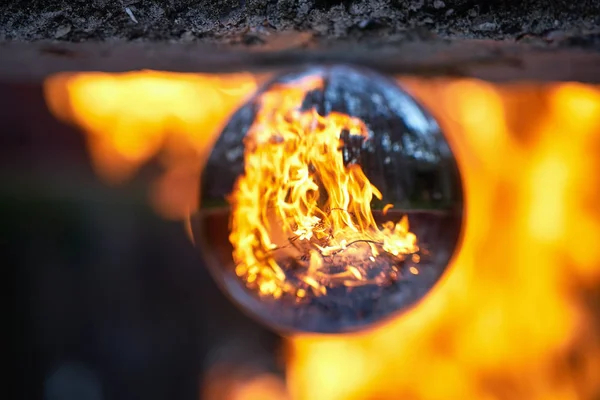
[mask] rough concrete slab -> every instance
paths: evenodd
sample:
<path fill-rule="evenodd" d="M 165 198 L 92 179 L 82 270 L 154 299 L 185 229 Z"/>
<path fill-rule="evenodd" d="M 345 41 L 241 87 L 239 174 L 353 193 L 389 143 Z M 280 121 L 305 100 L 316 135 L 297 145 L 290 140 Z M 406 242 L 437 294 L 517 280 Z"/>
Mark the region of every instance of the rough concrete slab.
<path fill-rule="evenodd" d="M 600 27 L 600 2 L 595 0 L 401 0 L 134 0 L 6 0 L 0 7 L 0 40 L 51 40 L 77 42 L 84 41 L 149 41 L 206 42 L 260 46 L 274 32 L 289 31 L 308 32 L 319 41 L 336 40 L 391 42 L 420 40 L 424 38 L 518 40 L 553 42 L 582 34 Z M 600 48 L 600 40 L 580 40 L 578 46 Z"/>
<path fill-rule="evenodd" d="M 385 73 L 426 76 L 472 77 L 494 81 L 579 81 L 600 84 L 600 52 L 592 52 L 576 48 L 555 48 L 551 50 L 528 45 L 488 41 L 431 41 L 372 49 L 367 46 L 339 46 L 319 48 L 258 51 L 231 48 L 225 49 L 198 43 L 127 43 L 117 42 L 55 43 L 46 42 L 26 43 L 12 42 L 0 44 L 0 51 L 3 61 L 0 65 L 0 80 L 23 81 L 38 81 L 53 73 L 69 71 L 93 71 L 120 72 L 143 69 L 165 70 L 175 72 L 269 72 L 314 63 L 343 63 L 367 66 Z"/>

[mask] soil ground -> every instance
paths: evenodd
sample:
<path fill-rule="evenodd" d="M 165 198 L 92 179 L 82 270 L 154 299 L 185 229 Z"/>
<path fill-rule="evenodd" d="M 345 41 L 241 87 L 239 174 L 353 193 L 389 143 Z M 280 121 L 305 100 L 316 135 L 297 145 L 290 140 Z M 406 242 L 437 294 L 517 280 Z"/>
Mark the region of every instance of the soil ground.
<path fill-rule="evenodd" d="M 283 40 L 287 47 L 303 47 L 334 41 L 388 43 L 429 40 L 466 39 L 485 39 L 533 42 L 543 45 L 557 43 L 600 50 L 600 0 L 523 0 L 247 0 L 33 0 L 26 2 L 19 0 L 9 0 L 0 6 L 0 41 L 20 41 L 51 40 L 75 42 L 86 41 L 166 41 L 189 42 L 198 41 L 228 45 L 237 44 L 247 47 L 260 47 L 274 40 Z M 292 32 L 295 34 L 281 39 L 280 32 Z"/>

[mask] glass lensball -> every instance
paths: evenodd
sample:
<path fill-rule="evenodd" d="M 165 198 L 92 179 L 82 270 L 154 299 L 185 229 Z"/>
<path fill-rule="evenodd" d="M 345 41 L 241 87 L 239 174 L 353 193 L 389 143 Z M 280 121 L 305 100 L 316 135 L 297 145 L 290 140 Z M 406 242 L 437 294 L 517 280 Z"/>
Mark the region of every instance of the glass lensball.
<path fill-rule="evenodd" d="M 370 70 L 338 65 L 308 68 L 284 74 L 269 82 L 246 104 L 234 114 L 216 142 L 202 175 L 200 209 L 191 217 L 194 237 L 214 277 L 221 287 L 243 310 L 267 325 L 284 333 L 301 332 L 327 333 L 356 331 L 388 318 L 418 301 L 431 289 L 443 273 L 458 243 L 462 221 L 462 187 L 458 168 L 450 148 L 434 118 L 393 80 Z"/>

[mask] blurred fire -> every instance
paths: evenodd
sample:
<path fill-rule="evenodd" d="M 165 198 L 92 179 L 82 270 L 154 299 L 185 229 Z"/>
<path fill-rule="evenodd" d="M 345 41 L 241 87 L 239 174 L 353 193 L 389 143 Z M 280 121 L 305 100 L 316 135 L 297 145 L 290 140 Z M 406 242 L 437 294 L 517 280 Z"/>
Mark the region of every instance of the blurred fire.
<path fill-rule="evenodd" d="M 120 74 L 93 73 L 79 74 L 62 74 L 51 77 L 45 82 L 45 94 L 50 109 L 59 119 L 75 124 L 85 130 L 92 162 L 99 175 L 110 183 L 119 183 L 131 178 L 136 171 L 154 157 L 159 156 L 166 170 L 155 185 L 152 201 L 159 213 L 166 218 L 184 218 L 191 210 L 195 209 L 198 196 L 198 175 L 207 151 L 211 148 L 227 119 L 245 99 L 255 91 L 260 78 L 246 73 L 222 75 L 180 74 L 152 71 L 140 71 Z"/>
<path fill-rule="evenodd" d="M 257 370 L 249 365 L 239 364 L 221 363 L 211 367 L 202 383 L 201 392 L 201 399 L 212 400 L 290 400 L 284 383 L 282 377 L 272 373 Z"/>
<path fill-rule="evenodd" d="M 402 79 L 409 89 L 435 113 L 446 131 L 463 174 L 467 216 L 463 242 L 443 281 L 417 306 L 395 320 L 366 332 L 344 336 L 296 337 L 289 338 L 288 387 L 294 400 L 437 399 L 595 399 L 600 393 L 600 89 L 575 83 L 546 85 L 494 85 L 474 80 L 430 80 Z M 159 152 L 166 154 L 166 170 L 152 199 L 163 216 L 177 217 L 194 206 L 200 162 L 229 115 L 255 88 L 259 78 L 244 74 L 228 77 L 139 72 L 119 75 L 97 74 L 60 75 L 47 81 L 47 100 L 56 115 L 85 129 L 90 146 L 90 153 L 100 175 L 113 182 L 123 180 Z M 181 192 L 181 202 L 172 199 Z"/>
<path fill-rule="evenodd" d="M 577 84 L 564 84 L 545 87 L 526 85 L 496 86 L 473 80 L 447 82 L 407 81 L 412 92 L 436 113 L 445 127 L 463 173 L 466 196 L 466 225 L 462 245 L 444 280 L 413 310 L 391 322 L 367 332 L 341 337 L 298 337 L 290 339 L 289 386 L 295 400 L 428 399 L 593 399 L 600 395 L 600 192 L 600 90 Z"/>

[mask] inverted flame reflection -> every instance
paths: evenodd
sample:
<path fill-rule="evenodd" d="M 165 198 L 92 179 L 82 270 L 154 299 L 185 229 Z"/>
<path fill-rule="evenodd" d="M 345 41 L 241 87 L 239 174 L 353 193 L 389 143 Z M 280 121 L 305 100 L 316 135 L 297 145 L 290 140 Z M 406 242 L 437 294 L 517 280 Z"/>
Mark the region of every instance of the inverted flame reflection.
<path fill-rule="evenodd" d="M 600 156 L 600 92 L 596 87 L 574 84 L 496 86 L 474 80 L 426 81 L 403 79 L 410 90 L 438 116 L 448 135 L 463 174 L 467 217 L 462 247 L 443 280 L 419 305 L 397 319 L 366 332 L 341 336 L 310 336 L 289 338 L 288 387 L 294 400 L 437 399 L 595 399 L 600 395 Z M 49 105 L 56 115 L 81 127 L 87 134 L 90 152 L 100 175 L 111 181 L 124 180 L 157 153 L 192 154 L 188 157 L 167 157 L 167 169 L 152 200 L 159 205 L 166 198 L 174 204 L 157 208 L 163 215 L 175 217 L 192 208 L 187 188 L 197 186 L 198 158 L 206 154 L 229 114 L 255 89 L 257 78 L 247 75 L 229 81 L 219 77 L 144 72 L 122 75 L 88 74 L 65 75 L 49 79 L 46 92 Z M 183 189 L 181 205 L 171 199 L 170 192 Z"/>
<path fill-rule="evenodd" d="M 336 286 L 354 287 L 366 285 L 385 285 L 398 270 L 395 265 L 419 250 L 416 236 L 410 232 L 406 215 L 399 222 L 387 220 L 380 229 L 371 210 L 371 202 L 376 198 L 382 200 L 382 194 L 369 180 L 358 163 L 345 163 L 343 153 L 345 131 L 349 140 L 367 141 L 370 133 L 364 122 L 343 113 L 332 112 L 325 116 L 319 115 L 316 109 L 301 110 L 306 93 L 323 87 L 323 80 L 316 75 L 288 84 L 280 83 L 261 94 L 258 99 L 259 108 L 256 117 L 245 138 L 244 173 L 239 176 L 229 198 L 232 208 L 230 240 L 233 246 L 233 258 L 236 263 L 235 273 L 243 279 L 249 288 L 257 290 L 261 296 L 278 298 L 290 294 L 295 300 L 328 294 L 328 288 Z M 290 280 L 288 275 L 296 275 L 296 279 Z"/>

